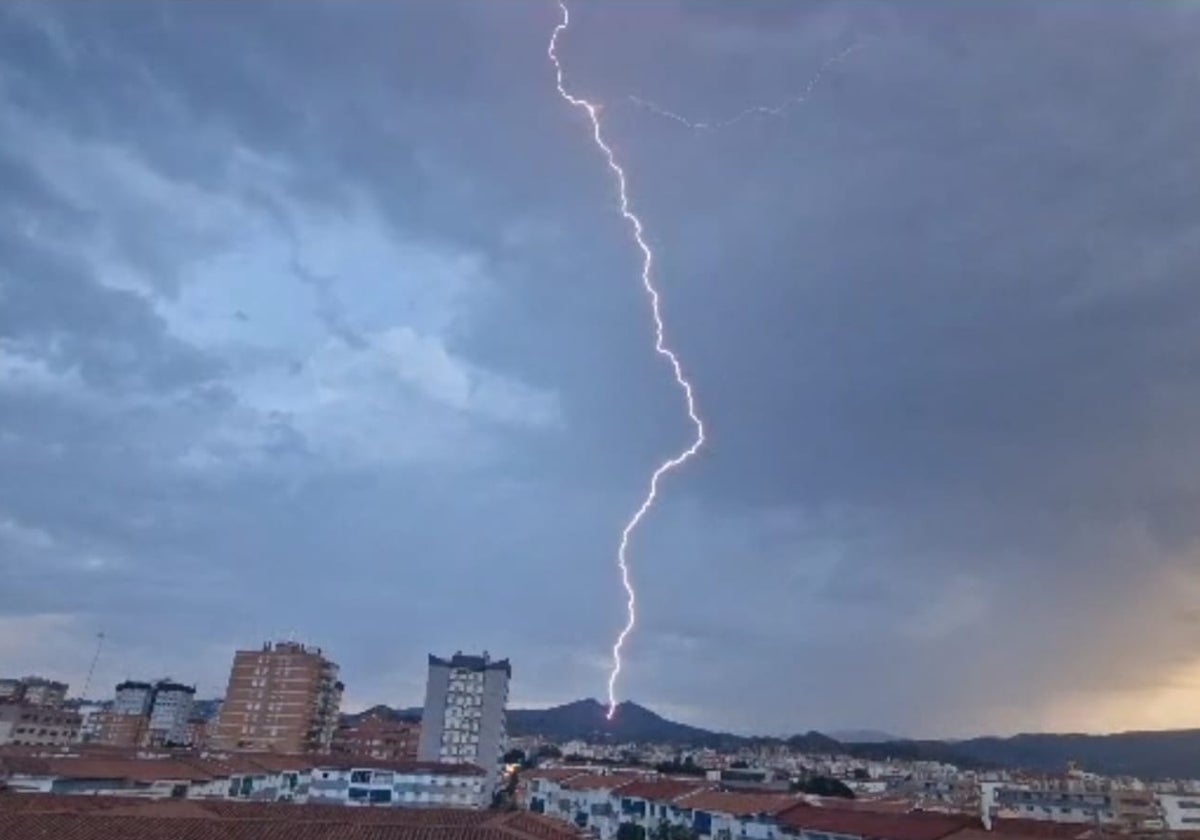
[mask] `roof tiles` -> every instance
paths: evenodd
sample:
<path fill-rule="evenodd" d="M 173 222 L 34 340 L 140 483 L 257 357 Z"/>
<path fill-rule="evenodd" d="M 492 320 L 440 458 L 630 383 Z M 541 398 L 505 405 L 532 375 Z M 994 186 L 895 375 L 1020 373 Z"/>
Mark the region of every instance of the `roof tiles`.
<path fill-rule="evenodd" d="M 939 840 L 965 828 L 977 826 L 979 820 L 964 816 L 926 813 L 891 814 L 825 807 L 815 807 L 804 803 L 778 814 L 780 824 L 793 828 L 862 837 L 868 840 Z"/>
<path fill-rule="evenodd" d="M 678 807 L 711 812 L 729 814 L 735 816 L 750 816 L 762 814 L 775 815 L 797 805 L 799 798 L 793 795 L 731 792 L 708 790 L 702 790 L 675 800 Z"/>

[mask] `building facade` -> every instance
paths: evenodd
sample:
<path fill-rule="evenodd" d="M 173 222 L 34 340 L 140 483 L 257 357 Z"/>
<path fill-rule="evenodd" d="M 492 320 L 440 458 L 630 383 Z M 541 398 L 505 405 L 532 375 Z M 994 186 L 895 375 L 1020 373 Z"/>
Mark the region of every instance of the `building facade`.
<path fill-rule="evenodd" d="M 20 678 L 0 678 L 0 703 L 16 703 L 57 708 L 62 706 L 65 700 L 68 686 L 64 683 L 36 676 L 28 676 Z"/>
<path fill-rule="evenodd" d="M 57 746 L 70 744 L 78 740 L 81 720 L 79 713 L 50 706 L 42 706 L 23 703 L 0 703 L 0 744 L 35 746 Z"/>
<path fill-rule="evenodd" d="M 265 643 L 260 650 L 245 650 L 236 652 L 219 719 L 210 736 L 210 743 L 215 748 L 289 753 L 326 752 L 330 749 L 337 724 L 343 685 L 338 680 L 338 666 L 323 655 L 321 649 L 292 642 Z"/>
<path fill-rule="evenodd" d="M 486 807 L 491 801 L 491 790 L 486 788 L 485 775 L 479 768 L 460 764 L 397 764 L 350 758 L 347 762 L 323 761 L 312 768 L 307 801 L 348 804 L 387 805 L 405 807 L 454 807 L 475 809 Z"/>
<path fill-rule="evenodd" d="M 339 725 L 332 744 L 332 752 L 336 754 L 399 761 L 417 761 L 421 727 L 419 721 L 396 719 L 389 711 L 369 712 L 358 720 Z"/>
<path fill-rule="evenodd" d="M 111 708 L 94 716 L 92 741 L 112 746 L 180 746 L 192 744 L 188 725 L 196 688 L 165 679 L 155 683 L 127 680 L 117 685 Z"/>
<path fill-rule="evenodd" d="M 143 715 L 149 715 L 153 704 L 154 687 L 152 683 L 126 680 L 116 686 L 115 695 L 112 711 L 118 714 Z"/>
<path fill-rule="evenodd" d="M 190 743 L 188 725 L 196 688 L 178 683 L 164 680 L 155 684 L 148 724 L 148 740 L 155 745 L 185 745 Z"/>
<path fill-rule="evenodd" d="M 497 787 L 507 740 L 506 711 L 511 668 L 508 660 L 492 660 L 486 651 L 480 656 L 457 653 L 448 659 L 429 655 L 427 685 L 418 752 L 420 761 L 471 764 L 483 769 L 489 792 Z"/>
<path fill-rule="evenodd" d="M 93 714 L 90 724 L 93 729 L 91 742 L 107 746 L 122 747 L 135 747 L 143 744 L 149 727 L 149 716 L 145 714 L 130 714 L 111 709 Z"/>

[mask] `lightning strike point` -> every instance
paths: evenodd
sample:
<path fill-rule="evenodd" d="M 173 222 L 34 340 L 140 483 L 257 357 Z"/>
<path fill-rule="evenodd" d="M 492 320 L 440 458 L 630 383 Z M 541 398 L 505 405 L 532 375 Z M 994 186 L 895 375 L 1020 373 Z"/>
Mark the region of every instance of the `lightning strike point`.
<path fill-rule="evenodd" d="M 565 88 L 563 69 L 557 54 L 558 37 L 570 26 L 570 12 L 564 1 L 558 1 L 562 21 L 554 27 L 546 53 L 554 66 L 557 91 L 563 100 L 586 114 L 591 125 L 592 140 L 603 156 L 616 182 L 620 213 L 628 224 L 634 241 L 642 256 L 640 278 L 644 291 L 647 296 L 654 327 L 654 350 L 667 360 L 685 400 L 687 414 L 695 430 L 692 442 L 678 454 L 662 462 L 651 475 L 647 491 L 640 505 L 622 530 L 617 555 L 617 563 L 627 601 L 627 619 L 612 648 L 613 665 L 608 680 L 608 703 L 607 719 L 612 720 L 617 709 L 616 684 L 622 669 L 621 651 L 636 624 L 636 592 L 631 581 L 628 560 L 628 546 L 633 533 L 654 504 L 662 478 L 694 456 L 705 443 L 705 427 L 698 413 L 691 383 L 684 374 L 679 358 L 666 342 L 659 293 L 652 279 L 653 253 L 645 239 L 643 221 L 631 210 L 625 171 L 619 163 L 613 150 L 604 139 L 599 117 L 601 109 L 598 104 L 572 94 Z"/>

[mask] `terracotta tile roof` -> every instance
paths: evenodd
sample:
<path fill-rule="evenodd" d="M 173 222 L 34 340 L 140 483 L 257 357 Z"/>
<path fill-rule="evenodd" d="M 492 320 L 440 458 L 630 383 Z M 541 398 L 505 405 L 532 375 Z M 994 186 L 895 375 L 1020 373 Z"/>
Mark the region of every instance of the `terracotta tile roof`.
<path fill-rule="evenodd" d="M 330 805 L 292 805 L 281 803 L 245 803 L 172 800 L 140 800 L 118 797 L 67 796 L 46 794 L 0 795 L 0 837 L 57 840 L 579 840 L 579 833 L 566 824 L 533 814 L 445 809 L 366 808 Z"/>
<path fill-rule="evenodd" d="M 796 795 L 729 792 L 709 790 L 702 790 L 695 793 L 681 797 L 675 803 L 678 807 L 739 816 L 749 816 L 761 814 L 775 815 L 795 806 L 800 800 Z"/>
<path fill-rule="evenodd" d="M 537 769 L 526 771 L 522 771 L 520 775 L 523 780 L 541 779 L 560 782 L 573 777 L 587 774 L 587 770 L 576 768 L 560 767 L 558 768 L 551 768 Z"/>
<path fill-rule="evenodd" d="M 803 800 L 815 806 L 848 810 L 895 814 L 906 813 L 914 810 L 913 804 L 908 798 L 882 798 L 872 799 L 868 798 L 848 799 L 805 795 Z"/>
<path fill-rule="evenodd" d="M 57 776 L 78 779 L 101 780 L 129 780 L 142 782 L 165 781 L 210 781 L 213 777 L 208 772 L 185 762 L 167 759 L 147 759 L 83 757 L 53 758 L 6 757 L 0 760 L 0 769 L 11 775 L 44 776 Z"/>
<path fill-rule="evenodd" d="M 562 788 L 569 790 L 616 790 L 627 784 L 634 782 L 645 777 L 635 774 L 592 774 L 588 773 L 573 777 L 562 782 Z"/>
<path fill-rule="evenodd" d="M 947 840 L 1043 840 L 1043 836 L 1026 834 L 1009 830 L 988 831 L 982 828 L 967 828 L 948 836 Z M 1074 827 L 1077 833 L 1082 834 L 1087 833 L 1091 827 L 1078 825 Z"/>
<path fill-rule="evenodd" d="M 643 780 L 635 781 L 620 790 L 620 795 L 625 798 L 636 798 L 654 801 L 668 802 L 682 796 L 710 788 L 709 784 L 692 780 L 661 779 L 659 780 Z"/>
<path fill-rule="evenodd" d="M 878 840 L 938 840 L 966 828 L 980 825 L 977 819 L 965 816 L 925 813 L 890 814 L 801 804 L 779 814 L 778 819 L 782 825 L 794 828 L 849 835 Z"/>
<path fill-rule="evenodd" d="M 1088 834 L 1092 827 L 1087 825 L 1064 823 L 1057 823 L 1052 821 L 1018 818 L 993 818 L 992 822 L 993 832 L 1042 838 L 1076 838 Z"/>

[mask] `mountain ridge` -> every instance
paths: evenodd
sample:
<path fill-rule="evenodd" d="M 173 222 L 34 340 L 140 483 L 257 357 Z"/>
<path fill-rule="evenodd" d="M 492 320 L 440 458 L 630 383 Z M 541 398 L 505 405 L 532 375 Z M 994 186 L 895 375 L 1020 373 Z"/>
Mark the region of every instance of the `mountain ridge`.
<path fill-rule="evenodd" d="M 511 709 L 508 713 L 508 734 L 519 737 L 540 735 L 556 742 L 579 740 L 592 743 L 658 743 L 732 750 L 753 745 L 785 744 L 797 750 L 819 754 L 844 754 L 867 760 L 889 759 L 941 761 L 969 768 L 1011 767 L 1039 771 L 1060 771 L 1071 761 L 1077 761 L 1086 769 L 1111 775 L 1131 775 L 1151 779 L 1200 777 L 1200 729 L 1135 731 L 1099 735 L 1076 733 L 1027 733 L 1006 737 L 988 736 L 956 740 L 918 739 L 848 742 L 814 731 L 785 738 L 724 733 L 672 721 L 632 701 L 621 702 L 612 721 L 607 720 L 607 707 L 596 699 L 584 699 L 545 709 Z M 377 705 L 366 712 L 343 716 L 352 721 L 370 712 L 387 713 L 397 718 L 420 719 L 421 708 L 394 709 Z"/>

